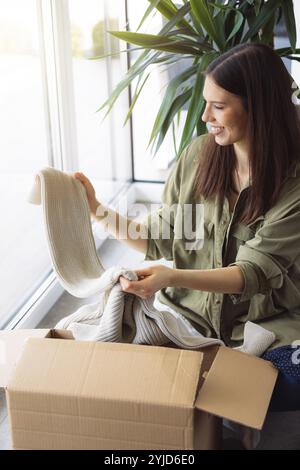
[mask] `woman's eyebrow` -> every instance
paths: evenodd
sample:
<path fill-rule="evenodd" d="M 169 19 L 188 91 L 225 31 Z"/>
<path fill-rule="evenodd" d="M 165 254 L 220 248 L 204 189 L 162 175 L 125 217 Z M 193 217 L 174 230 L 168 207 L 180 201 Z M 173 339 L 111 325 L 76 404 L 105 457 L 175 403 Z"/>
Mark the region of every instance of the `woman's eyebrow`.
<path fill-rule="evenodd" d="M 211 103 L 226 104 L 225 102 L 219 101 L 211 101 Z M 203 96 L 203 99 L 207 102 L 206 98 Z"/>

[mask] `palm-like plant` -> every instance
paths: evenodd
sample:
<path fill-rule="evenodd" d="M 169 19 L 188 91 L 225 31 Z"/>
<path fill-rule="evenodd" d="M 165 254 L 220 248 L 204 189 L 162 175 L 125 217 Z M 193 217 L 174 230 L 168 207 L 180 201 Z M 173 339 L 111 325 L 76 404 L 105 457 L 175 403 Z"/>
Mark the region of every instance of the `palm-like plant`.
<path fill-rule="evenodd" d="M 121 92 L 137 78 L 137 82 L 131 106 L 125 120 L 126 123 L 141 92 L 149 76 L 149 67 L 154 64 L 169 66 L 181 59 L 188 58 L 192 59 L 192 63 L 170 81 L 166 89 L 164 97 L 154 123 L 149 142 L 155 145 L 155 154 L 163 141 L 170 126 L 174 129 L 175 121 L 183 107 L 189 105 L 182 133 L 179 147 L 176 152 L 178 156 L 196 132 L 199 136 L 207 131 L 201 117 L 205 106 L 202 94 L 204 82 L 203 71 L 209 63 L 221 54 L 238 44 L 248 42 L 263 42 L 274 48 L 274 28 L 283 16 L 291 46 L 275 50 L 279 56 L 300 61 L 299 53 L 300 49 L 296 49 L 296 30 L 293 5 L 293 0 L 227 0 L 210 2 L 206 0 L 182 0 L 179 6 L 171 0 L 149 0 L 149 6 L 143 17 L 138 30 L 152 11 L 158 11 L 165 19 L 165 25 L 157 35 L 144 34 L 137 32 L 110 31 L 113 36 L 140 47 L 126 50 L 142 50 L 140 55 L 106 101 L 99 109 L 107 108 L 107 116 Z"/>

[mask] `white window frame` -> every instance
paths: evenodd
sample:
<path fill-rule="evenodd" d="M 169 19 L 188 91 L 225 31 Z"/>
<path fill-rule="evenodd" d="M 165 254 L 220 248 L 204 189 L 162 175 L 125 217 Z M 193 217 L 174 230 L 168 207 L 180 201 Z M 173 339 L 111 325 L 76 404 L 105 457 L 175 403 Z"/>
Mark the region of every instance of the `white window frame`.
<path fill-rule="evenodd" d="M 78 170 L 78 153 L 73 76 L 68 0 L 36 0 L 39 31 L 43 83 L 48 145 L 48 164 L 63 171 L 72 172 Z M 35 292 L 8 323 L 2 326 L 3 329 L 30 328 L 35 328 L 60 297 L 64 291 L 57 280 L 53 270 L 48 278 L 39 286 Z M 131 161 L 126 162 L 122 161 L 122 171 L 126 171 L 127 180 L 132 179 Z M 131 183 L 126 182 L 115 198 L 125 197 Z M 102 240 L 95 240 L 98 249 L 109 235 L 105 234 Z M 113 167 L 116 168 L 116 155 L 113 155 Z M 113 132 L 110 138 L 114 140 Z"/>
<path fill-rule="evenodd" d="M 45 115 L 46 113 L 48 160 L 49 165 L 65 171 L 74 171 L 78 168 L 77 139 L 75 116 L 75 112 L 71 50 L 70 32 L 67 0 L 36 0 L 40 45 L 41 64 L 43 83 Z M 47 279 L 41 283 L 35 292 L 19 310 L 17 314 L 5 325 L 3 329 L 30 328 L 35 328 L 49 309 L 55 304 L 64 291 L 56 279 L 53 270 Z"/>
<path fill-rule="evenodd" d="M 73 80 L 70 29 L 70 24 L 68 12 L 68 0 L 37 0 L 38 14 L 41 24 L 40 33 L 42 54 L 42 60 L 45 82 L 45 87 L 51 134 L 52 149 L 51 162 L 57 168 L 66 171 L 74 171 L 78 168 L 77 137 L 75 115 L 75 105 Z"/>

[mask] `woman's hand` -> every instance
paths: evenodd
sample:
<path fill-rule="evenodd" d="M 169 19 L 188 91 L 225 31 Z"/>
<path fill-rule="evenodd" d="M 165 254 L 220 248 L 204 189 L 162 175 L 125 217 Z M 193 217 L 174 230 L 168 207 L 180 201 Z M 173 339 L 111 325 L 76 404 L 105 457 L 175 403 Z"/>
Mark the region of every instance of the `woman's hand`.
<path fill-rule="evenodd" d="M 156 292 L 163 288 L 167 287 L 170 285 L 173 269 L 162 265 L 156 265 L 144 269 L 132 270 L 137 274 L 140 279 L 137 281 L 130 281 L 124 277 L 120 275 L 120 283 L 122 287 L 122 291 L 129 293 L 132 293 L 144 299 L 152 296 Z"/>
<path fill-rule="evenodd" d="M 81 182 L 85 188 L 89 205 L 91 214 L 95 217 L 97 209 L 100 204 L 101 203 L 97 200 L 95 190 L 92 184 L 88 178 L 82 173 L 78 172 L 75 172 L 73 176 Z"/>

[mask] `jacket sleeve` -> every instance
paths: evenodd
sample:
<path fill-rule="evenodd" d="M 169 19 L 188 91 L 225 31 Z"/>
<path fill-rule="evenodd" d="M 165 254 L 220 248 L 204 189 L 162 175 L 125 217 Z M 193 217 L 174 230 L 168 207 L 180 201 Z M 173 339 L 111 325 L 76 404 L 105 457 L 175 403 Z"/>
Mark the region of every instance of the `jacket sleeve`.
<path fill-rule="evenodd" d="M 243 294 L 230 294 L 233 303 L 237 303 L 249 300 L 256 294 L 264 294 L 273 289 L 277 289 L 281 288 L 291 266 L 299 256 L 300 238 L 300 204 L 298 196 L 293 200 L 286 198 L 288 200 L 279 201 L 271 210 L 267 212 L 263 226 L 258 230 L 253 238 L 241 245 L 238 251 L 235 262 L 228 266 L 239 266 L 244 277 L 245 283 Z"/>
<path fill-rule="evenodd" d="M 185 157 L 189 151 L 189 147 L 187 147 L 176 162 L 171 171 L 165 183 L 162 196 L 162 205 L 157 211 L 149 214 L 144 222 L 147 228 L 148 234 L 148 239 L 147 250 L 145 260 L 157 260 L 163 258 L 172 261 L 173 257 L 174 227 L 174 223 L 176 216 L 176 209 L 179 203 L 180 188 L 182 177 L 182 173 Z"/>

